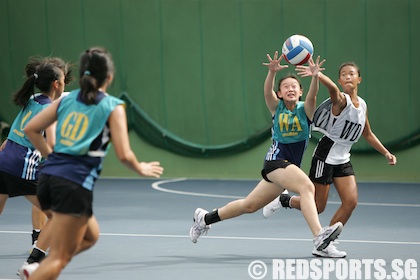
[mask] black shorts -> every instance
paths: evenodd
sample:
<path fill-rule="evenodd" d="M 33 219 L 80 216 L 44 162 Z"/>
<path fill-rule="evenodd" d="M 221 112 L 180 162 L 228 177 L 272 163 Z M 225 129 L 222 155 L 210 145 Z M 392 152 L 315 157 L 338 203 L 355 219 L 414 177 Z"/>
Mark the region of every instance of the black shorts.
<path fill-rule="evenodd" d="M 38 181 L 36 180 L 26 180 L 8 173 L 0 171 L 0 194 L 8 194 L 9 197 L 23 196 L 28 195 L 36 195 L 37 191 Z"/>
<path fill-rule="evenodd" d="M 267 174 L 279 168 L 285 168 L 293 163 L 290 162 L 286 160 L 277 160 L 269 161 L 265 160 L 263 170 L 262 168 L 261 174 L 265 181 L 266 180 L 268 182 L 272 182 L 267 178 Z"/>
<path fill-rule="evenodd" d="M 315 183 L 327 185 L 333 183 L 333 177 L 344 177 L 348 176 L 355 175 L 352 165 L 350 161 L 346 163 L 337 165 L 332 165 L 325 162 L 315 157 L 312 158 L 312 159 L 309 177 Z"/>
<path fill-rule="evenodd" d="M 41 174 L 39 180 L 38 192 L 37 193 L 38 199 L 41 205 L 42 210 L 51 210 L 55 212 L 77 216 L 84 216 L 91 217 L 93 213 L 92 209 L 93 195 L 92 191 L 88 190 L 80 185 L 63 178 L 50 175 Z"/>

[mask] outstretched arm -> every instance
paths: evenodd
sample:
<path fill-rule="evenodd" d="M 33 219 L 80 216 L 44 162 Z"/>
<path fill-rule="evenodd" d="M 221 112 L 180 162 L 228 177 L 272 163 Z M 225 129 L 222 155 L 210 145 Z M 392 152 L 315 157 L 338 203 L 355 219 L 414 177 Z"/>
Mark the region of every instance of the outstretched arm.
<path fill-rule="evenodd" d="M 311 84 L 310 85 L 307 96 L 306 96 L 304 104 L 305 112 L 308 118 L 312 121 L 314 113 L 316 109 L 316 98 L 319 88 L 319 76 L 322 70 L 326 69 L 321 67 L 324 64 L 325 60 L 320 61 L 320 57 L 318 56 L 315 63 L 311 57 L 308 62 L 309 66 L 308 65 L 309 72 L 298 71 L 298 74 L 303 77 L 312 76 Z"/>
<path fill-rule="evenodd" d="M 276 74 L 277 72 L 282 70 L 288 67 L 288 65 L 280 65 L 281 60 L 284 58 L 282 54 L 279 58 L 277 50 L 274 55 L 273 60 L 268 53 L 267 57 L 270 62 L 262 64 L 268 67 L 268 73 L 264 85 L 264 95 L 266 104 L 272 115 L 274 115 L 279 100 L 276 93 L 273 89 L 274 89 L 274 85 Z"/>
<path fill-rule="evenodd" d="M 327 76 L 322 73 L 321 73 L 319 77 L 321 83 L 328 89 L 331 100 L 333 104 L 333 106 L 335 105 L 342 109 L 346 106 L 346 100 L 344 96 L 341 92 L 337 85 Z"/>
<path fill-rule="evenodd" d="M 368 120 L 367 113 L 366 114 L 366 122 L 365 127 L 362 134 L 363 136 L 370 145 L 379 152 L 385 156 L 388 161 L 388 164 L 393 165 L 395 165 L 397 162 L 396 156 L 390 153 L 372 131 Z"/>
<path fill-rule="evenodd" d="M 133 170 L 142 176 L 149 176 L 159 178 L 162 173 L 163 173 L 163 169 L 158 161 L 150 162 L 139 162 L 135 154 L 131 149 L 128 134 L 126 114 L 124 107 L 122 105 L 118 105 L 113 111 L 109 117 L 109 121 L 112 140 L 114 147 L 115 152 L 118 158 L 124 165 Z"/>
<path fill-rule="evenodd" d="M 342 109 L 345 108 L 346 104 L 346 99 L 344 95 L 343 95 L 338 87 L 329 77 L 322 73 L 319 73 L 319 81 L 326 87 L 329 92 L 330 97 L 333 104 L 333 106 L 337 108 L 337 113 L 341 112 Z M 304 77 L 313 75 L 312 74 L 312 72 L 309 66 L 299 65 L 296 68 L 296 70 L 300 76 Z"/>

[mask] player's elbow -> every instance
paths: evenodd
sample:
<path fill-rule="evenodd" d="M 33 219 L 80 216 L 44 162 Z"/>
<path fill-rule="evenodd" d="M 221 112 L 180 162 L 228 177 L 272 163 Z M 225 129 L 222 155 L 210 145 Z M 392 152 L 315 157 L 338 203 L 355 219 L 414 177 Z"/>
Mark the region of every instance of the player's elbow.
<path fill-rule="evenodd" d="M 118 152 L 116 153 L 117 157 L 120 162 L 125 163 L 130 162 L 133 157 L 133 153 L 130 149 L 130 151 L 124 151 Z"/>
<path fill-rule="evenodd" d="M 25 134 L 31 142 L 32 142 L 35 137 L 40 134 L 38 131 L 38 133 L 35 131 L 31 129 L 28 129 L 26 126 L 23 130 Z"/>

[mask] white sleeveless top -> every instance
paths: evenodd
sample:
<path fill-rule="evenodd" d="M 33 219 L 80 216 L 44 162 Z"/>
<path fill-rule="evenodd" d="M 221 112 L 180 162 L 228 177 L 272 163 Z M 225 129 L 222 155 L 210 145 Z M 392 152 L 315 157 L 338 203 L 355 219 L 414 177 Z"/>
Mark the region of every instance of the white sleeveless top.
<path fill-rule="evenodd" d="M 358 97 L 359 103 L 358 109 L 354 106 L 349 95 L 344 93 L 343 92 L 347 102 L 346 106 L 338 116 L 334 116 L 332 113 L 331 108 L 326 102 L 320 105 L 317 111 L 322 107 L 323 113 L 317 112 L 315 114 L 316 116 L 320 116 L 324 119 L 317 119 L 314 115 L 314 124 L 312 128 L 313 130 L 322 132 L 326 137 L 330 138 L 333 142 L 332 146 L 324 152 L 328 153 L 325 162 L 329 164 L 342 164 L 350 161 L 350 152 L 352 145 L 358 141 L 365 127 L 367 106 L 366 102 L 360 97 Z"/>

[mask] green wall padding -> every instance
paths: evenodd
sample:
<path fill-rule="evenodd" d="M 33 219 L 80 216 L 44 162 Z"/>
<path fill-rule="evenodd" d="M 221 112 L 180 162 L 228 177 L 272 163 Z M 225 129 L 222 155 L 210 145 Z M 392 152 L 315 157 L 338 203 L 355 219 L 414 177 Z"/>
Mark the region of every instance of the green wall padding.
<path fill-rule="evenodd" d="M 420 0 L 355 0 L 351 5 L 345 0 L 148 0 L 30 0 L 2 0 L 0 4 L 0 85 L 3 93 L 0 97 L 1 114 L 10 123 L 19 109 L 11 105 L 10 95 L 23 84 L 23 68 L 30 56 L 59 56 L 77 64 L 79 53 L 94 45 L 104 46 L 112 52 L 117 68 L 115 81 L 109 92 L 116 96 L 128 93 L 134 105 L 147 115 L 152 126 L 166 132 L 171 138 L 159 139 L 158 133 L 153 143 L 164 143 L 161 148 L 185 155 L 206 157 L 241 152 L 261 143 L 271 121 L 263 96 L 263 85 L 267 70 L 262 64 L 266 59 L 266 53 L 271 54 L 280 49 L 284 39 L 293 34 L 300 33 L 310 38 L 315 46 L 315 54 L 327 59 L 325 73 L 336 81 L 338 67 L 343 62 L 351 60 L 360 66 L 363 80 L 358 93 L 368 102 L 369 118 L 373 131 L 388 148 L 405 149 L 418 144 L 420 125 L 420 96 L 414 92 L 416 78 L 420 76 L 420 53 L 416 51 L 420 48 Z M 354 146 L 354 152 L 368 152 L 372 150 L 364 140 Z M 318 102 L 327 97 L 326 89 L 321 86 Z M 309 85 L 309 78 L 302 80 L 306 91 Z M 67 89 L 78 87 L 76 82 Z"/>

